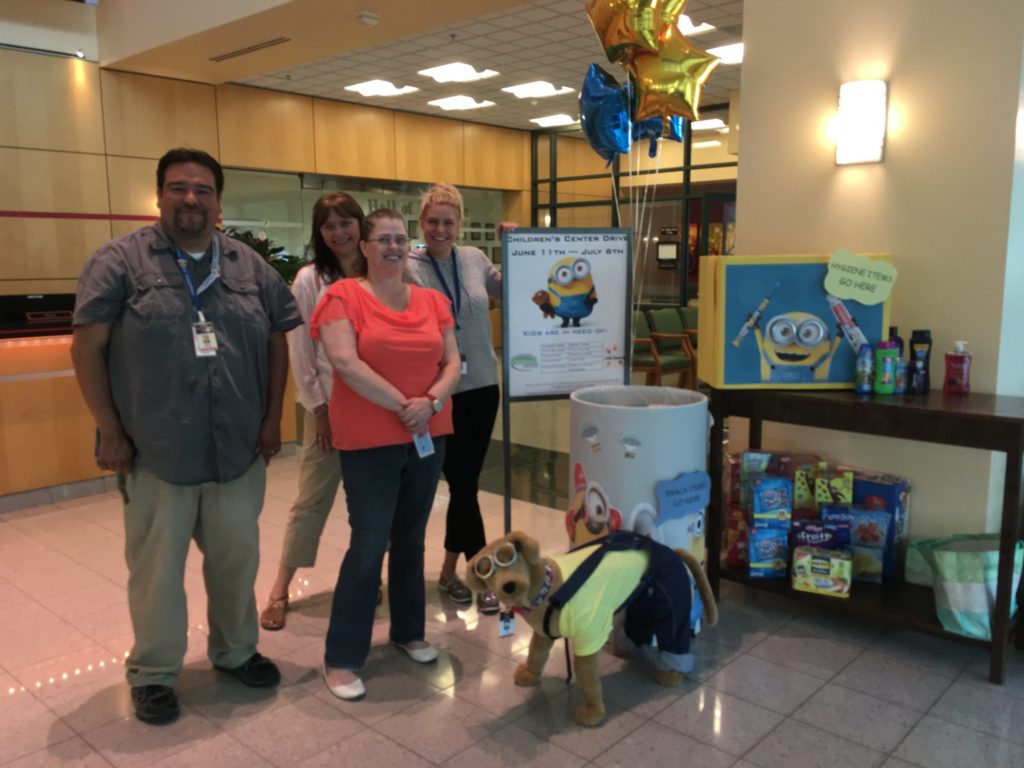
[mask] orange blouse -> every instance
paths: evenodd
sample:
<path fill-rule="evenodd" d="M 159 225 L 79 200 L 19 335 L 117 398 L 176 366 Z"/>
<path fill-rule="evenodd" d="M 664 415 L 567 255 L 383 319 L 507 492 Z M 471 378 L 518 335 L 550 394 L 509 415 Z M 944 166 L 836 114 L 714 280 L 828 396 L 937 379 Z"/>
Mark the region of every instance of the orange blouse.
<path fill-rule="evenodd" d="M 311 337 L 319 341 L 321 326 L 346 318 L 356 332 L 358 357 L 408 398 L 423 396 L 438 376 L 444 352 L 444 330 L 453 326 L 450 302 L 438 292 L 410 285 L 409 301 L 405 310 L 400 312 L 390 309 L 353 279 L 342 279 L 332 285 L 315 308 L 309 320 Z M 359 450 L 412 442 L 412 434 L 402 425 L 397 413 L 369 401 L 351 389 L 335 370 L 329 410 L 333 446 L 341 450 Z M 450 401 L 446 401 L 441 412 L 431 418 L 428 425 L 432 437 L 453 433 Z"/>

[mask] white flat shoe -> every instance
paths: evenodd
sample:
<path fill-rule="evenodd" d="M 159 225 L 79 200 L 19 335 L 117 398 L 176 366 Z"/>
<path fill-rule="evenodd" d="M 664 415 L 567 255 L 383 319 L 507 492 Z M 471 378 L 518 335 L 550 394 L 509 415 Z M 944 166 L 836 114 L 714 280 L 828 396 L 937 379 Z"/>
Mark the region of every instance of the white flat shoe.
<path fill-rule="evenodd" d="M 331 685 L 328 681 L 326 665 L 323 669 L 324 680 L 330 692 L 336 697 L 340 699 L 349 701 L 361 699 L 365 696 L 366 690 L 361 678 L 357 677 L 353 682 L 342 685 Z"/>
<path fill-rule="evenodd" d="M 407 653 L 410 658 L 419 663 L 429 663 L 435 661 L 438 657 L 438 650 L 433 646 L 428 644 L 421 648 L 410 648 L 409 646 L 397 643 L 393 644 Z"/>

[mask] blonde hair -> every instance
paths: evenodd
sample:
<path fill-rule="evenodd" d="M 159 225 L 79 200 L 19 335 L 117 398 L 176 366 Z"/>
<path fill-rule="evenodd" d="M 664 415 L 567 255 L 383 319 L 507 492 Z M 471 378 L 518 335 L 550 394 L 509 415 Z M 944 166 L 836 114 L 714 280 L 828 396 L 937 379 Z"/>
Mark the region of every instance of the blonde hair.
<path fill-rule="evenodd" d="M 454 186 L 447 184 L 434 184 L 421 197 L 420 212 L 419 217 L 421 221 L 430 206 L 447 205 L 456 209 L 460 224 L 464 213 L 462 196 Z"/>

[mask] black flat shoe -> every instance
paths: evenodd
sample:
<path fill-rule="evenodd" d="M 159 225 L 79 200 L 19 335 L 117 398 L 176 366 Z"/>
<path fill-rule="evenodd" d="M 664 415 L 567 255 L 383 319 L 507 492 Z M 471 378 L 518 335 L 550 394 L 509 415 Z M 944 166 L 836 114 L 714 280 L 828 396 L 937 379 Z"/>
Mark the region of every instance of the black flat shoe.
<path fill-rule="evenodd" d="M 136 717 L 142 722 L 152 725 L 162 725 L 171 723 L 177 720 L 181 713 L 176 695 L 171 687 L 160 685 L 145 685 L 131 688 L 131 693 Z"/>
<path fill-rule="evenodd" d="M 241 665 L 234 668 L 230 668 L 214 665 L 217 670 L 234 676 L 246 686 L 257 688 L 267 688 L 277 686 L 280 681 L 280 672 L 276 665 L 270 660 L 257 652 Z"/>

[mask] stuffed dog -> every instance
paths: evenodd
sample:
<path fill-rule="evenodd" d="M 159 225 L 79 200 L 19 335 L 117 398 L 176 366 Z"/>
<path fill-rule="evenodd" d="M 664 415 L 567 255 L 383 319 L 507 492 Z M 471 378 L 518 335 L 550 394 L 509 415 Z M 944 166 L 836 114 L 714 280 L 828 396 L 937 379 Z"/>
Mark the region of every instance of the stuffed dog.
<path fill-rule="evenodd" d="M 681 684 L 692 631 L 691 609 L 701 601 L 706 625 L 717 623 L 717 611 L 709 583 L 696 558 L 685 550 L 673 550 L 632 532 L 615 532 L 602 540 L 560 556 L 542 557 L 538 543 L 525 533 L 516 530 L 481 549 L 468 563 L 466 583 L 476 592 L 492 590 L 503 603 L 526 620 L 533 630 L 527 658 L 514 672 L 514 682 L 521 686 L 536 686 L 556 637 L 566 637 L 573 641 L 574 667 L 583 702 L 573 717 L 580 726 L 595 726 L 605 718 L 599 667 L 599 652 L 613 631 L 613 616 L 620 607 L 625 607 L 623 626 L 625 636 L 638 646 L 650 649 L 656 636 L 658 651 L 653 651 L 657 682 L 669 686 Z M 690 584 L 695 584 L 699 597 L 694 598 Z"/>

